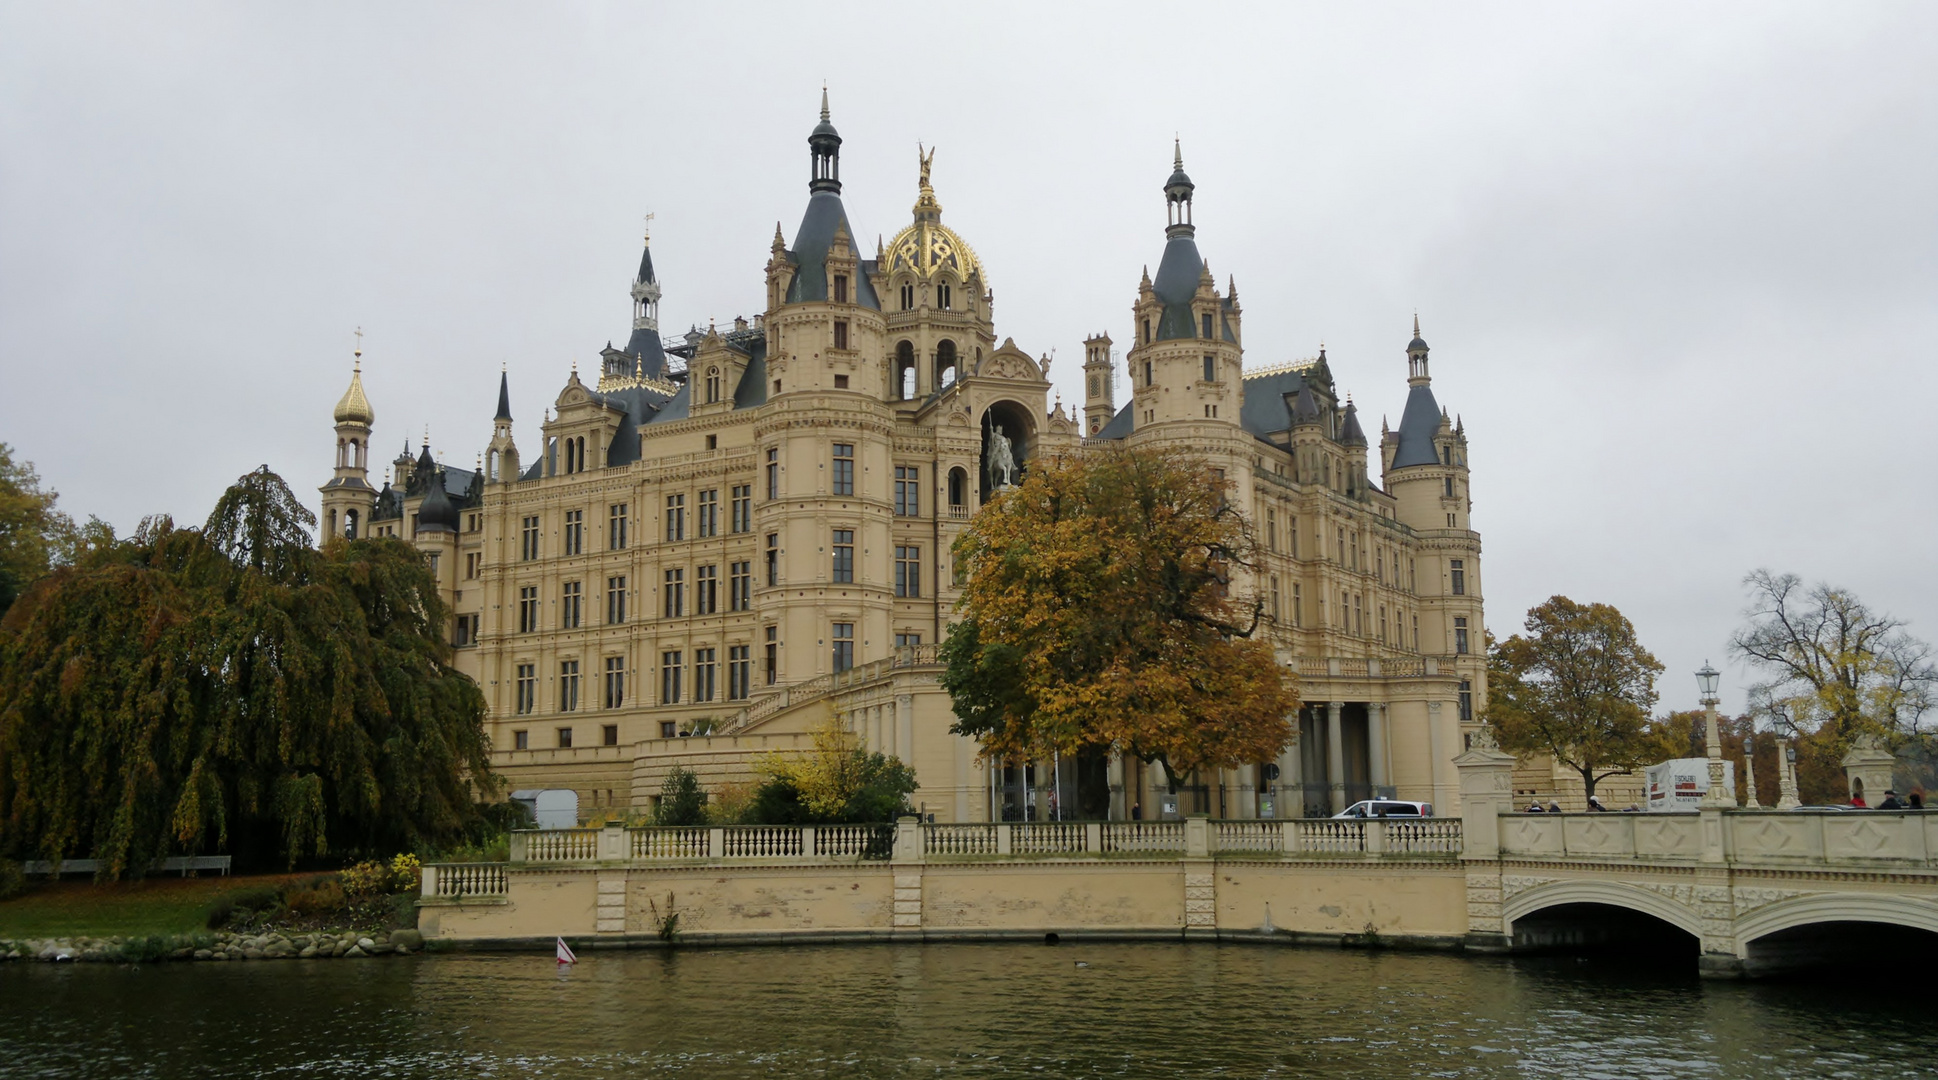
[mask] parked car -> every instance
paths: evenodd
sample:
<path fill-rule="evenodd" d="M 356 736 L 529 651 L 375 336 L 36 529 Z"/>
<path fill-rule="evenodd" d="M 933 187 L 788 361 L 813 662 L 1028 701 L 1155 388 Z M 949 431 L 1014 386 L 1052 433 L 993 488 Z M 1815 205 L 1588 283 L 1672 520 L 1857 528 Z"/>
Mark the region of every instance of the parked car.
<path fill-rule="evenodd" d="M 1831 813 L 1833 812 L 1850 811 L 1866 809 L 1845 804 L 1830 804 L 1828 805 L 1801 805 L 1790 808 L 1791 812 Z"/>
<path fill-rule="evenodd" d="M 1354 804 L 1334 816 L 1338 819 L 1380 817 L 1430 817 L 1434 815 L 1431 803 L 1396 800 L 1364 800 Z"/>

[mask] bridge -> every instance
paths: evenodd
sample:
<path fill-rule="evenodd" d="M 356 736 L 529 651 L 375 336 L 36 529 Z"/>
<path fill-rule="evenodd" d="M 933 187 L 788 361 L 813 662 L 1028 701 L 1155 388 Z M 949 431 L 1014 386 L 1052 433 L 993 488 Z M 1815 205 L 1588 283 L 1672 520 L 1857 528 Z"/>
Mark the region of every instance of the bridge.
<path fill-rule="evenodd" d="M 752 941 L 1169 938 L 1455 948 L 1481 952 L 1613 950 L 1681 957 L 1711 977 L 1757 976 L 1866 958 L 1910 962 L 1938 954 L 1938 812 L 1803 812 L 1721 809 L 1679 814 L 1521 814 L 1512 810 L 1511 756 L 1479 745 L 1456 758 L 1464 811 L 1458 819 L 1174 821 L 922 824 L 911 818 L 892 826 L 581 829 L 516 833 L 508 862 L 426 866 L 419 920 L 427 937 L 477 947 L 549 944 L 557 934 L 597 947 Z"/>

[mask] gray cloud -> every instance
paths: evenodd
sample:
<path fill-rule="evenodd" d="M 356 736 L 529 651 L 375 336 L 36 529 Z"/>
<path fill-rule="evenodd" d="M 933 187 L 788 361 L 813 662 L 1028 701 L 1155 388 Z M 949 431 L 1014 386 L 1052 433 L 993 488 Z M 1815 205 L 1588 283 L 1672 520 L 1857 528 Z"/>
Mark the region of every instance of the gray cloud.
<path fill-rule="evenodd" d="M 1398 415 L 1411 314 L 1421 312 L 1442 402 L 1463 415 L 1471 436 L 1491 627 L 1502 634 L 1551 592 L 1617 603 L 1667 665 L 1664 707 L 1693 703 L 1691 668 L 1723 655 L 1745 571 L 1761 564 L 1844 583 L 1935 637 L 1932 365 L 1926 358 L 1938 288 L 1938 10 L 1926 5 L 1638 5 L 1216 8 L 1052 6 L 842 9 L 452 6 L 10 6 L 0 13 L 0 435 L 38 463 L 72 513 L 99 513 L 124 530 L 151 511 L 197 519 L 232 477 L 265 460 L 302 489 L 323 481 L 330 458 L 329 410 L 347 379 L 351 328 L 363 325 L 380 450 L 429 432 L 448 461 L 468 465 L 487 437 L 499 364 L 508 364 L 524 439 L 570 369 L 628 329 L 627 284 L 648 210 L 669 330 L 756 310 L 774 221 L 791 234 L 805 197 L 807 131 L 825 78 L 843 136 L 847 204 L 859 232 L 890 234 L 908 219 L 917 140 L 940 146 L 934 179 L 947 217 L 991 268 L 999 330 L 1033 352 L 1059 351 L 1058 386 L 1075 403 L 1081 338 L 1103 328 L 1124 339 L 1139 269 L 1159 256 L 1171 135 L 1182 135 L 1211 269 L 1238 278 L 1251 364 L 1309 356 L 1321 341 L 1365 413 Z"/>

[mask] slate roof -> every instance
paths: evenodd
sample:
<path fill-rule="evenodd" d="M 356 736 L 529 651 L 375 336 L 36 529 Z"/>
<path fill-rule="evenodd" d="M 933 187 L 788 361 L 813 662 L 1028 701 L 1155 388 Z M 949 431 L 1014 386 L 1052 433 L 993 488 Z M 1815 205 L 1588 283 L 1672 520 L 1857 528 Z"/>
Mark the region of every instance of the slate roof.
<path fill-rule="evenodd" d="M 1428 384 L 1423 383 L 1410 388 L 1398 432 L 1398 444 L 1392 464 L 1394 468 L 1418 465 L 1438 464 L 1440 460 L 1433 441 L 1441 423 L 1441 411 Z"/>
<path fill-rule="evenodd" d="M 831 191 L 817 191 L 812 194 L 789 254 L 797 268 L 788 290 L 785 302 L 827 301 L 829 291 L 825 263 L 838 228 L 847 231 L 851 246 L 855 244 L 855 232 L 849 225 L 839 194 Z M 854 298 L 859 305 L 880 310 L 881 306 L 869 276 L 875 269 L 875 260 L 858 261 Z"/>

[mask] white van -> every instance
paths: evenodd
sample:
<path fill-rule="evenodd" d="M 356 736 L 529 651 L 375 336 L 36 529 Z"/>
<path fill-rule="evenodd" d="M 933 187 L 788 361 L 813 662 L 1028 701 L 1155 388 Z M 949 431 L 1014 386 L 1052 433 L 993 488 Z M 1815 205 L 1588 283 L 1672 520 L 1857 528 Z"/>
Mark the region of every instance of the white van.
<path fill-rule="evenodd" d="M 1421 802 L 1382 799 L 1357 802 L 1334 816 L 1336 819 L 1377 817 L 1381 818 L 1424 817 L 1433 817 L 1432 804 Z"/>

